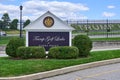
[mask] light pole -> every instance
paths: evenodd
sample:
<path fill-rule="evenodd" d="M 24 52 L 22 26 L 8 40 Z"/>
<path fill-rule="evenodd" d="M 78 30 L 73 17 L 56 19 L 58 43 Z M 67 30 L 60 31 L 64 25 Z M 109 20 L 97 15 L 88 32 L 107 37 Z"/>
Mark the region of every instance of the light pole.
<path fill-rule="evenodd" d="M 22 11 L 23 7 L 24 6 L 20 5 L 20 38 L 22 38 Z"/>

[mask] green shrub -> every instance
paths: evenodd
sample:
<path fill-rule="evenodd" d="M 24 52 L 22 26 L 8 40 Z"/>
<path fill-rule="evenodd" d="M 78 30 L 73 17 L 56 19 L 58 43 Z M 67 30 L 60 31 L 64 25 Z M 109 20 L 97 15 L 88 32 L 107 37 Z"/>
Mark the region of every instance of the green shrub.
<path fill-rule="evenodd" d="M 24 39 L 22 38 L 12 38 L 9 42 L 6 47 L 6 54 L 12 57 L 17 57 L 17 56 L 16 52 L 18 47 L 26 45 L 25 44 Z"/>
<path fill-rule="evenodd" d="M 92 48 L 92 42 L 90 38 L 88 36 L 84 35 L 77 35 L 76 37 L 75 35 L 74 42 L 74 46 L 76 46 L 79 50 L 79 57 L 86 57 L 90 55 L 90 51 Z"/>
<path fill-rule="evenodd" d="M 57 47 L 54 47 L 50 48 L 48 55 L 48 58 L 52 58 L 61 59 L 68 59 L 77 58 L 79 53 L 79 51 L 77 47 L 61 46 Z"/>
<path fill-rule="evenodd" d="M 19 47 L 17 51 L 17 54 L 19 58 L 27 59 L 32 58 L 45 58 L 46 54 L 45 53 L 45 49 L 44 48 L 39 46 L 40 47 L 31 46 L 29 47 Z"/>

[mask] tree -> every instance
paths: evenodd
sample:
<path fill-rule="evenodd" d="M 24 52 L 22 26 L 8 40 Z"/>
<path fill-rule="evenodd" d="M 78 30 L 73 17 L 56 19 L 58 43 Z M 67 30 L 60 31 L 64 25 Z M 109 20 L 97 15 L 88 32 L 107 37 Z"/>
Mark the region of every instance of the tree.
<path fill-rule="evenodd" d="M 10 29 L 12 29 L 16 30 L 18 25 L 18 19 L 14 19 L 11 23 L 10 25 Z"/>
<path fill-rule="evenodd" d="M 24 22 L 23 27 L 23 28 L 29 24 L 30 24 L 31 21 L 28 19 Z"/>
<path fill-rule="evenodd" d="M 2 17 L 3 25 L 4 29 L 8 28 L 9 24 L 10 24 L 10 20 L 9 15 L 8 13 L 4 13 Z"/>
<path fill-rule="evenodd" d="M 0 20 L 0 30 L 4 29 L 3 28 L 3 21 Z"/>

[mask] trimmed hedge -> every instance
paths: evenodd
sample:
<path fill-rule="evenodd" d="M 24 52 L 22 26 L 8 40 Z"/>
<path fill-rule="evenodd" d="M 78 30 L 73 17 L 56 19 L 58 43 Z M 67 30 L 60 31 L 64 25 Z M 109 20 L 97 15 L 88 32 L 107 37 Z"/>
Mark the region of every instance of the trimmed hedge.
<path fill-rule="evenodd" d="M 75 35 L 74 42 L 74 46 L 76 46 L 79 50 L 79 57 L 86 57 L 90 55 L 90 51 L 92 48 L 92 42 L 90 38 L 86 35 L 77 35 L 76 37 Z"/>
<path fill-rule="evenodd" d="M 18 57 L 23 59 L 36 58 L 45 58 L 46 57 L 45 50 L 44 48 L 39 46 L 40 47 L 31 46 L 29 47 L 19 47 L 17 51 L 17 53 Z"/>
<path fill-rule="evenodd" d="M 48 55 L 48 58 L 61 59 L 68 59 L 77 58 L 79 54 L 79 51 L 77 47 L 61 46 L 57 46 L 59 47 L 54 47 L 50 48 Z"/>
<path fill-rule="evenodd" d="M 12 57 L 16 57 L 14 58 L 18 57 L 17 54 L 17 48 L 21 46 L 25 46 L 25 43 L 23 38 L 12 38 L 9 42 L 6 47 L 6 54 Z"/>

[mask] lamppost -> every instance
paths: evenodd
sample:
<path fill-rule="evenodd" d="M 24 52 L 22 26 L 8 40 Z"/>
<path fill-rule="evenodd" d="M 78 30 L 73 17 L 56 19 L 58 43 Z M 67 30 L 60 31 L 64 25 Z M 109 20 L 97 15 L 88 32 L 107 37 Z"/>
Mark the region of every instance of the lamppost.
<path fill-rule="evenodd" d="M 20 38 L 22 38 L 22 11 L 23 7 L 24 6 L 20 5 Z"/>

